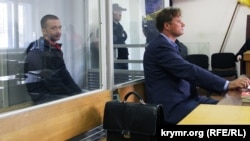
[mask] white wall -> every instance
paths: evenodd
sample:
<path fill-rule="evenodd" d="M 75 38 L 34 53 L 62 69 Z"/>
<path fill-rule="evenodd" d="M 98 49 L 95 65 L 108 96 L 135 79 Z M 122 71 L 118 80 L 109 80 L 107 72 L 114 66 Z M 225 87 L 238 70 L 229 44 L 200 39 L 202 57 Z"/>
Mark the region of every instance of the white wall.
<path fill-rule="evenodd" d="M 174 7 L 178 7 L 182 9 L 182 14 L 184 23 L 186 24 L 184 32 L 184 35 L 179 38 L 185 43 L 196 42 L 209 42 L 210 53 L 219 52 L 228 27 L 231 19 L 233 15 L 237 2 L 237 0 L 174 0 L 173 5 Z M 243 44 L 245 40 L 246 32 L 246 19 L 248 14 L 250 14 L 250 9 L 245 6 L 239 5 L 237 10 L 226 40 L 223 52 L 232 52 L 236 53 Z"/>
<path fill-rule="evenodd" d="M 219 52 L 226 34 L 228 28 L 235 9 L 237 4 L 237 0 L 173 0 L 173 6 L 181 8 L 182 12 L 183 20 L 186 25 L 184 29 L 184 35 L 181 36 L 180 39 L 182 41 L 193 48 L 195 48 L 191 45 L 198 46 L 198 45 L 194 43 L 199 43 L 203 45 L 206 44 L 204 48 L 208 55 L 210 55 L 215 52 Z M 222 52 L 232 52 L 236 54 L 243 44 L 244 44 L 246 36 L 246 21 L 247 17 L 250 13 L 250 8 L 246 6 L 239 4 L 236 10 L 235 15 L 231 24 L 231 27 L 226 38 Z M 237 63 L 238 71 L 239 69 L 239 63 Z M 194 50 L 189 52 L 195 52 Z"/>

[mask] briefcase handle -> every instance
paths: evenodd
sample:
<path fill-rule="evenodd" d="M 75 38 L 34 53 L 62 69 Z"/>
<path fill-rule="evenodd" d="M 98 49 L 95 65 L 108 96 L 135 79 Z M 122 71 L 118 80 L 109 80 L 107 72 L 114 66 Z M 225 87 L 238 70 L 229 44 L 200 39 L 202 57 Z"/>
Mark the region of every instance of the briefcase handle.
<path fill-rule="evenodd" d="M 124 101 L 123 102 L 125 103 L 130 95 L 132 95 L 132 94 L 136 96 L 141 104 L 146 104 L 141 96 L 136 92 L 132 91 L 132 92 L 127 93 L 124 98 Z"/>

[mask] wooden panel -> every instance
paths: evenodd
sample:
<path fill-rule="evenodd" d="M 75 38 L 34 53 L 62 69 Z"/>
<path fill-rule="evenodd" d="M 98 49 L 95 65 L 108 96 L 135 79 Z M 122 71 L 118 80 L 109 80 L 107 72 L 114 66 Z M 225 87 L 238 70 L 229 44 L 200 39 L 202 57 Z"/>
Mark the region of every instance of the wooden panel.
<path fill-rule="evenodd" d="M 132 85 L 128 86 L 121 88 L 118 89 L 119 96 L 121 101 L 123 101 L 126 94 L 131 91 L 134 91 L 134 87 L 135 86 Z M 136 97 L 133 95 L 132 95 L 126 100 L 130 102 L 135 102 L 136 101 Z"/>
<path fill-rule="evenodd" d="M 249 37 L 250 39 L 250 15 L 247 15 L 247 21 L 246 25 L 247 23 L 246 28 L 246 41 Z"/>
<path fill-rule="evenodd" d="M 247 76 L 250 76 L 250 51 L 246 51 L 243 55 L 243 60 L 244 60 L 246 65 L 245 66 L 245 72 Z"/>
<path fill-rule="evenodd" d="M 246 51 L 243 55 L 243 60 L 246 61 L 250 61 L 250 51 Z"/>
<path fill-rule="evenodd" d="M 134 85 L 131 85 L 121 88 L 118 89 L 119 96 L 121 101 L 125 100 L 124 99 L 124 97 L 128 92 L 132 91 L 135 91 L 143 97 L 143 99 L 145 99 L 144 84 L 144 82 L 140 83 Z M 135 96 L 131 95 L 128 99 L 127 101 L 130 102 L 138 102 L 138 100 Z"/>
<path fill-rule="evenodd" d="M 11 116 L 3 118 L 0 117 L 0 141 L 28 140 L 43 141 L 62 141 L 73 137 L 90 129 L 102 124 L 105 103 L 111 100 L 111 93 L 108 89 L 94 94 L 87 95 L 66 101 L 49 105 L 36 109 Z"/>
<path fill-rule="evenodd" d="M 139 93 L 143 98 L 145 100 L 146 100 L 145 91 L 144 83 L 145 82 L 134 85 L 134 87 L 135 91 Z"/>

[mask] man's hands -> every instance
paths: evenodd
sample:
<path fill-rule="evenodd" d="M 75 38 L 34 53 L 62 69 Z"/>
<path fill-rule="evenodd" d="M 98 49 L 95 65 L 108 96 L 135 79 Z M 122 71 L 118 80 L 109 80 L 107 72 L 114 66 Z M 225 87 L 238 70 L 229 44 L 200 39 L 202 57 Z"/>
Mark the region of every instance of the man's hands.
<path fill-rule="evenodd" d="M 250 81 L 248 77 L 244 76 L 240 76 L 240 77 L 234 80 L 229 82 L 228 89 L 229 90 L 239 90 L 248 88 L 249 84 L 250 86 Z"/>

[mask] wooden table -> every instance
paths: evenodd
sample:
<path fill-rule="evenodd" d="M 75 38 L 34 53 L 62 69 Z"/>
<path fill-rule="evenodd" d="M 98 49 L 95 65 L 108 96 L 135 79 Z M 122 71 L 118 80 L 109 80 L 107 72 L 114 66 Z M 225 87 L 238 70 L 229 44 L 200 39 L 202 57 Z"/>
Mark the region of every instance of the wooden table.
<path fill-rule="evenodd" d="M 245 69 L 247 77 L 248 76 L 250 76 L 250 51 L 246 51 L 243 55 L 243 61 L 245 61 L 246 65 L 244 69 Z"/>
<path fill-rule="evenodd" d="M 223 124 L 225 125 L 229 124 L 240 125 L 246 124 L 250 125 L 250 106 L 243 106 L 223 105 L 217 105 L 201 104 L 196 108 L 182 120 L 177 124 L 182 125 L 195 125 L 193 124 L 199 125 L 218 124 L 222 125 Z"/>

